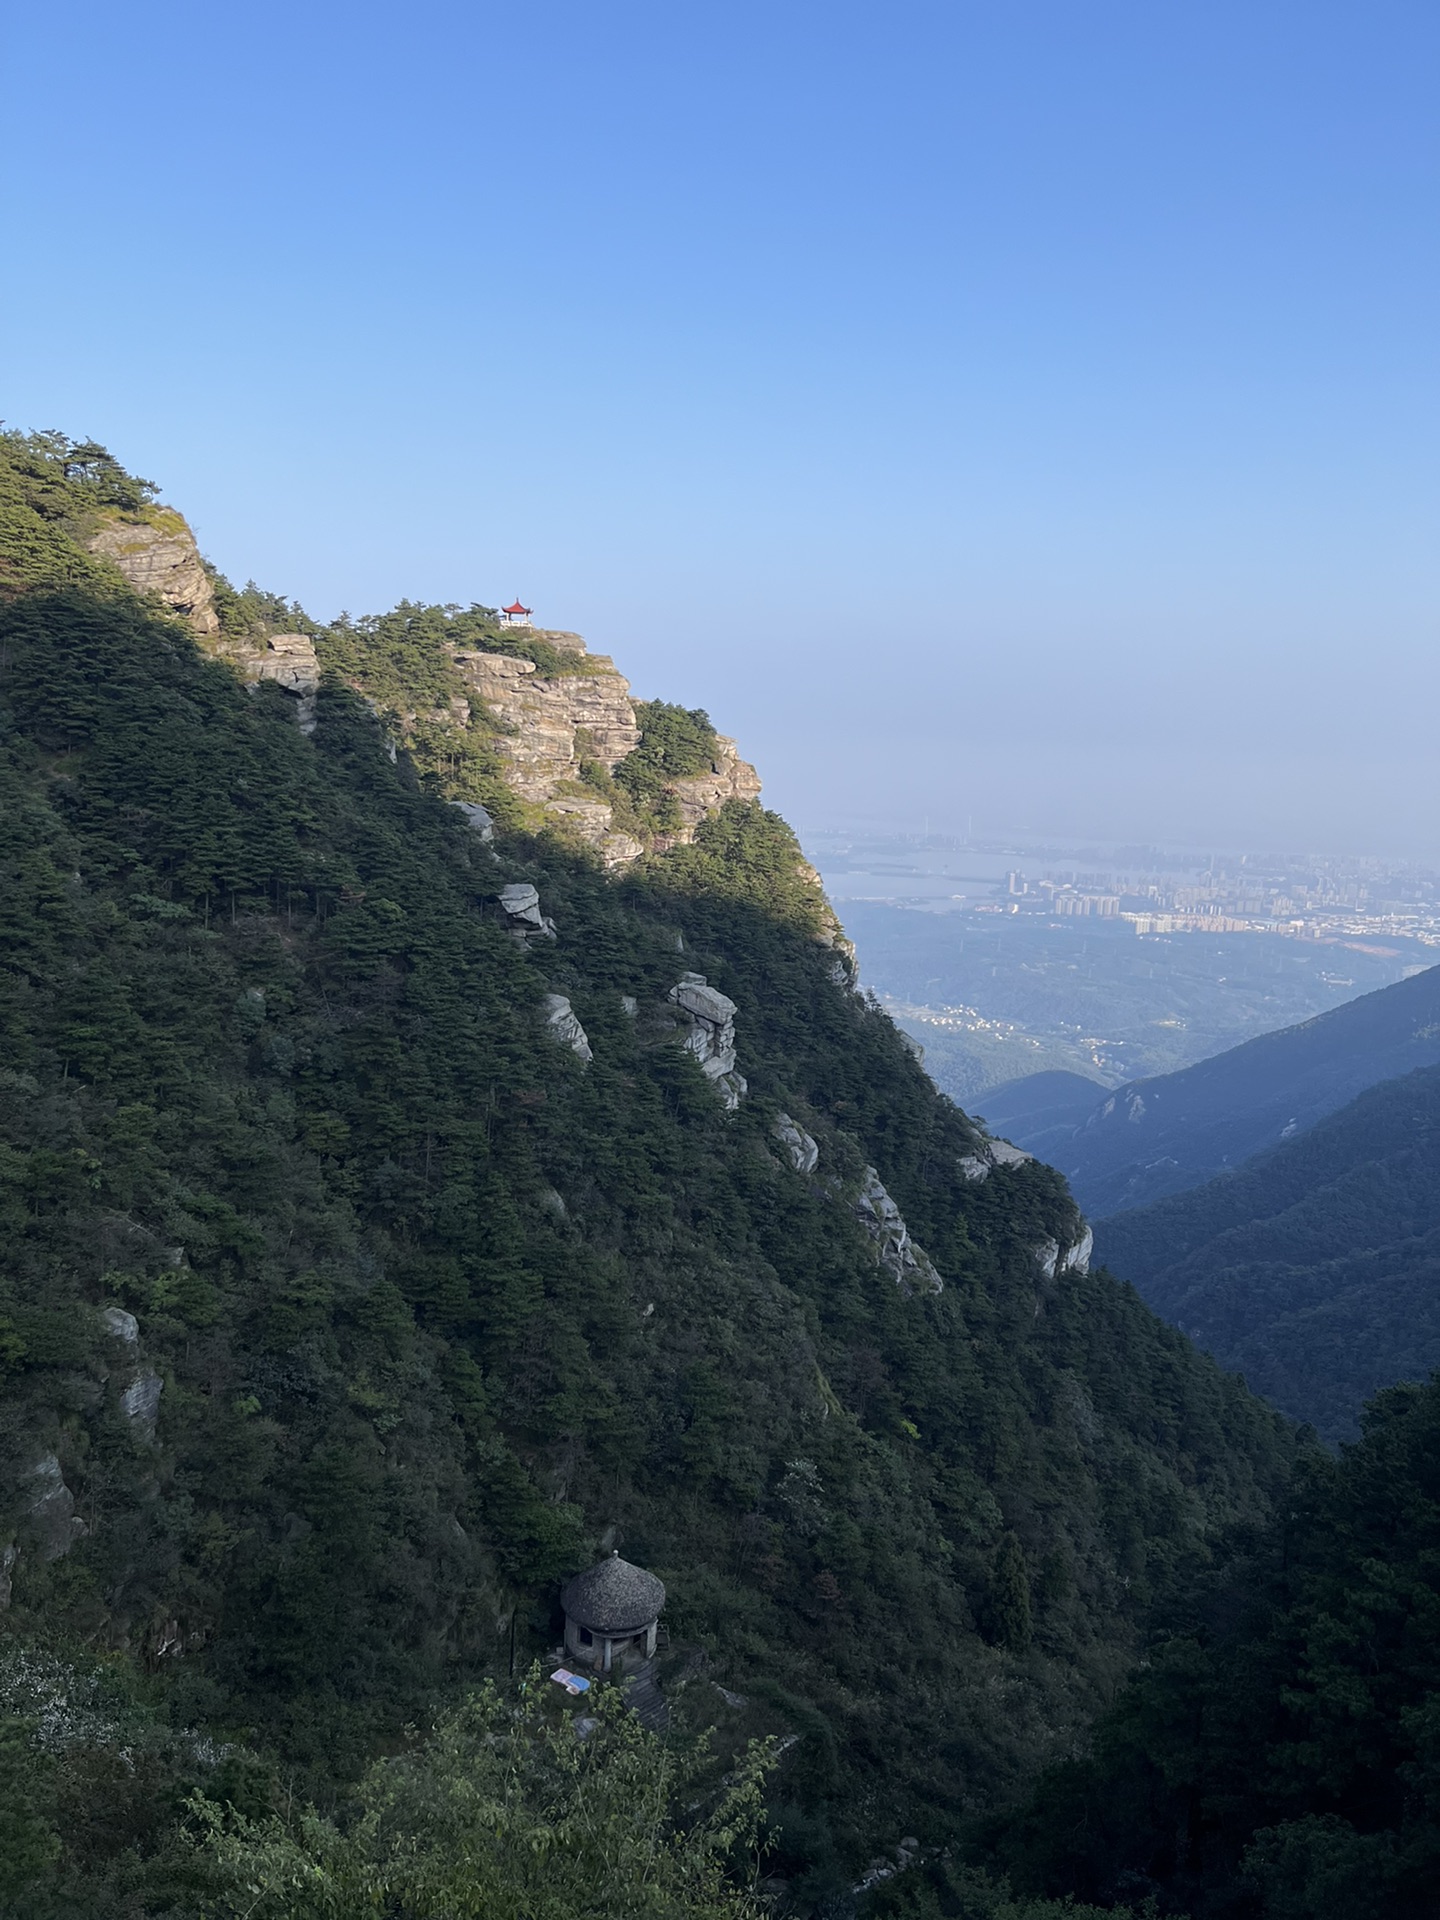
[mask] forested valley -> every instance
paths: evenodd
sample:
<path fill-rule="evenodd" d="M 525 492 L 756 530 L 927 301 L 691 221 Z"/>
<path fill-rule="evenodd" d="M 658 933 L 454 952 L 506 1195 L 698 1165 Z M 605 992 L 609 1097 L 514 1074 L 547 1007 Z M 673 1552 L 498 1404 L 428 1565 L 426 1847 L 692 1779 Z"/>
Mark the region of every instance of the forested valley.
<path fill-rule="evenodd" d="M 178 1916 L 910 1914 L 1029 1920 L 1094 1911 L 1295 1917 L 1431 1911 L 1437 1806 L 1435 1395 L 1417 1388 L 1381 1398 L 1362 1446 L 1337 1463 L 1084 1256 L 1084 1226 L 1059 1174 L 990 1141 L 934 1087 L 854 970 L 788 826 L 754 800 L 726 799 L 680 839 L 678 790 L 710 749 L 705 716 L 641 705 L 633 764 L 586 774 L 641 851 L 621 868 L 525 812 L 505 783 L 494 730 L 436 731 L 457 650 L 516 652 L 542 681 L 567 663 L 501 630 L 487 609 L 416 608 L 328 629 L 275 596 L 214 581 L 219 636 L 207 639 L 91 549 L 96 524 L 156 525 L 155 493 L 93 445 L 11 434 L 0 440 L 0 1023 L 0 1370 L 0 1905 L 23 1920 Z M 560 1583 L 613 1546 L 666 1582 L 665 1731 L 641 1727 L 617 1688 L 595 1688 L 584 1725 L 541 1661 L 558 1645 Z M 671 995 L 687 973 L 733 1000 L 741 1091 L 729 1102 L 701 1069 Z M 223 640 L 306 633 L 324 669 L 307 732 L 283 684 L 241 684 Z M 533 886 L 537 937 L 515 927 L 500 894 Z"/>

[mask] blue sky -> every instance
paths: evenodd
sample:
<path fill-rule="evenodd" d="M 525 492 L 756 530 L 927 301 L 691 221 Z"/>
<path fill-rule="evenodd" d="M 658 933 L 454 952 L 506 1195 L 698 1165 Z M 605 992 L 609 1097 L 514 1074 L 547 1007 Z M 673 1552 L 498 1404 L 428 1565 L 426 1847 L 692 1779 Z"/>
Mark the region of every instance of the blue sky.
<path fill-rule="evenodd" d="M 1115 3 L 606 5 L 149 4 L 141 10 L 75 4 L 11 10 L 3 44 L 0 188 L 9 292 L 0 311 L 0 415 L 98 437 L 188 512 L 212 558 L 327 613 L 415 599 L 524 600 L 613 653 L 640 691 L 704 705 L 760 764 L 770 798 L 798 822 L 962 826 L 1437 854 L 1437 412 L 1440 10 L 1424 4 Z"/>

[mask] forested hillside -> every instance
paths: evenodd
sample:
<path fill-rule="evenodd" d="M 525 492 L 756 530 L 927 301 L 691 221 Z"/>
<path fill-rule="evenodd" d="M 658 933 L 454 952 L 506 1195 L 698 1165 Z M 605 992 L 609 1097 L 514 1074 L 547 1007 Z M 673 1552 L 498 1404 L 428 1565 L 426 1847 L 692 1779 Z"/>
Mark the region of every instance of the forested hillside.
<path fill-rule="evenodd" d="M 1440 968 L 1431 968 L 1292 1027 L 1256 1038 L 1177 1073 L 1130 1083 L 1105 1096 L 1068 1137 L 1053 1127 L 1044 1133 L 1043 1149 L 1068 1178 L 1080 1202 L 1093 1217 L 1102 1218 L 1188 1190 L 1309 1128 L 1369 1086 L 1440 1062 Z"/>
<path fill-rule="evenodd" d="M 1155 1898 L 1160 1913 L 1185 1913 L 1197 1920 L 1430 1920 L 1440 1881 L 1440 1386 L 1391 1388 L 1366 1410 L 1364 1439 L 1337 1462 L 1317 1450 L 1303 1459 L 1282 1514 L 1220 1578 L 1202 1587 L 1188 1613 L 1102 1725 L 1089 1754 L 1054 1769 L 1022 1818 L 1001 1824 L 984 1856 L 1030 1888 L 1103 1900 Z M 964 1907 L 918 1888 L 894 1911 L 959 1913 Z"/>
<path fill-rule="evenodd" d="M 97 447 L 0 439 L 1 1058 L 0 1462 L 3 1468 L 0 1808 L 9 1910 L 39 1916 L 196 1910 L 194 1842 L 209 1820 L 295 1818 L 308 1800 L 342 1820 L 353 1783 L 486 1675 L 504 1686 L 556 1640 L 558 1582 L 612 1543 L 665 1579 L 678 1741 L 714 1721 L 723 1764 L 752 1736 L 776 1736 L 766 1870 L 812 1911 L 907 1834 L 938 1847 L 977 1809 L 1004 1804 L 1112 1693 L 1156 1605 L 1267 1512 L 1291 1451 L 1283 1423 L 1113 1280 L 1074 1261 L 1082 1223 L 1054 1172 L 992 1157 L 979 1130 L 933 1089 L 885 1015 L 852 988 L 830 915 L 780 818 L 731 798 L 677 843 L 686 726 L 658 709 L 625 817 L 653 848 L 620 872 L 560 830 L 531 837 L 518 810 L 492 843 L 452 798 L 497 793 L 495 768 L 406 747 L 384 702 L 337 658 L 302 711 L 282 680 L 244 685 L 224 653 L 227 631 L 310 633 L 296 607 L 216 582 L 218 632 L 208 636 L 133 590 L 89 543 L 99 519 L 125 527 L 163 510 Z M 671 993 L 690 972 L 733 1000 L 742 1089 L 728 1107 Z M 445 685 L 455 610 L 408 610 L 399 661 Z M 499 899 L 525 885 L 539 893 L 528 922 Z"/>
<path fill-rule="evenodd" d="M 1302 1136 L 1195 1190 L 1100 1223 L 1096 1243 L 1103 1257 L 1155 1307 L 1276 1404 L 1333 1440 L 1354 1437 L 1361 1406 L 1372 1393 L 1403 1379 L 1425 1379 L 1440 1363 L 1440 1069 L 1427 1069 L 1371 1089 Z"/>

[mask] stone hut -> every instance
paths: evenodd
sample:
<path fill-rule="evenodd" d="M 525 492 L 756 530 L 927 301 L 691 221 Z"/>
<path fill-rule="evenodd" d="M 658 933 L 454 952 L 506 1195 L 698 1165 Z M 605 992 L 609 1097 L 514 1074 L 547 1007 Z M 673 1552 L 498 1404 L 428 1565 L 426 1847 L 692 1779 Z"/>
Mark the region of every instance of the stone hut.
<path fill-rule="evenodd" d="M 631 1564 L 614 1553 L 571 1579 L 562 1590 L 561 1602 L 565 1615 L 564 1648 L 572 1661 L 603 1674 L 638 1665 L 653 1656 L 656 1647 L 658 1618 L 665 1600 L 665 1586 L 656 1576 Z"/>

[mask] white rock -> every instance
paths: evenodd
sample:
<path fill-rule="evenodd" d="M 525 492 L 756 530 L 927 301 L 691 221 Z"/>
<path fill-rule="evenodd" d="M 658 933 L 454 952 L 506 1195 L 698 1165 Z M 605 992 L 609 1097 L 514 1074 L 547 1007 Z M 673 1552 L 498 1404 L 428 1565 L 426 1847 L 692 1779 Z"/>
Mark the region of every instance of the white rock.
<path fill-rule="evenodd" d="M 490 843 L 494 837 L 494 826 L 493 819 L 488 810 L 479 802 L 456 801 L 451 803 L 464 817 L 483 842 Z"/>
<path fill-rule="evenodd" d="M 898 1207 L 882 1183 L 876 1169 L 866 1166 L 860 1193 L 855 1204 L 857 1216 L 876 1243 L 879 1260 L 907 1296 L 918 1289 L 937 1294 L 943 1290 L 943 1281 L 926 1254 L 913 1241 Z"/>
<path fill-rule="evenodd" d="M 716 1077 L 713 1082 L 722 1099 L 722 1103 L 729 1112 L 737 1109 L 748 1090 L 748 1081 L 737 1071 L 733 1069 Z"/>
<path fill-rule="evenodd" d="M 265 643 L 264 649 L 253 656 L 248 666 L 247 677 L 276 683 L 297 699 L 297 718 L 302 733 L 312 734 L 316 725 L 317 698 L 321 677 L 320 668 L 313 641 L 304 634 L 271 635 Z"/>
<path fill-rule="evenodd" d="M 1069 1247 L 1063 1257 L 1063 1270 L 1076 1272 L 1082 1275 L 1088 1274 L 1093 1253 L 1094 1239 L 1093 1231 L 1087 1224 L 1080 1240 Z"/>
<path fill-rule="evenodd" d="M 987 1150 L 994 1165 L 1001 1166 L 1017 1166 L 1031 1162 L 1034 1156 L 1001 1139 L 992 1139 L 987 1144 Z"/>
<path fill-rule="evenodd" d="M 153 1438 L 163 1386 L 162 1378 L 152 1370 L 147 1369 L 125 1388 L 121 1396 L 121 1408 L 126 1418 L 148 1438 Z"/>
<path fill-rule="evenodd" d="M 736 1069 L 734 1016 L 737 1008 L 731 999 L 708 985 L 703 975 L 687 971 L 667 997 L 687 1015 L 691 1026 L 683 1044 L 697 1059 L 705 1076 L 715 1084 L 727 1109 L 733 1110 L 744 1096 L 748 1085 Z"/>
<path fill-rule="evenodd" d="M 506 885 L 500 892 L 498 897 L 503 910 L 514 918 L 538 913 L 539 899 L 538 889 L 533 884 L 516 882 Z"/>
<path fill-rule="evenodd" d="M 708 986 L 702 978 L 687 976 L 670 993 L 670 999 L 698 1018 L 718 1027 L 732 1022 L 737 1009 L 735 1003 L 717 990 Z"/>
<path fill-rule="evenodd" d="M 960 1157 L 957 1164 L 967 1181 L 977 1182 L 985 1180 L 991 1171 L 992 1163 L 988 1158 L 973 1154 Z"/>
<path fill-rule="evenodd" d="M 530 883 L 511 883 L 501 890 L 498 897 L 500 905 L 517 937 L 526 940 L 535 934 L 554 938 L 556 930 L 554 922 L 545 916 L 540 906 L 538 890 Z"/>
<path fill-rule="evenodd" d="M 622 1013 L 632 1019 L 637 1017 L 638 1011 L 638 1003 L 636 997 L 629 995 L 620 995 L 620 1004 Z"/>
<path fill-rule="evenodd" d="M 134 1315 L 116 1306 L 107 1306 L 101 1310 L 100 1319 L 112 1338 L 133 1345 L 138 1341 L 138 1321 Z"/>
<path fill-rule="evenodd" d="M 545 994 L 542 1004 L 547 1025 L 553 1037 L 568 1047 L 583 1061 L 589 1063 L 593 1058 L 593 1053 L 582 1025 L 567 997 L 554 993 Z"/>
<path fill-rule="evenodd" d="M 771 1132 L 784 1148 L 795 1171 L 807 1176 L 814 1171 L 819 1159 L 818 1143 L 786 1113 L 781 1113 L 777 1117 Z"/>

